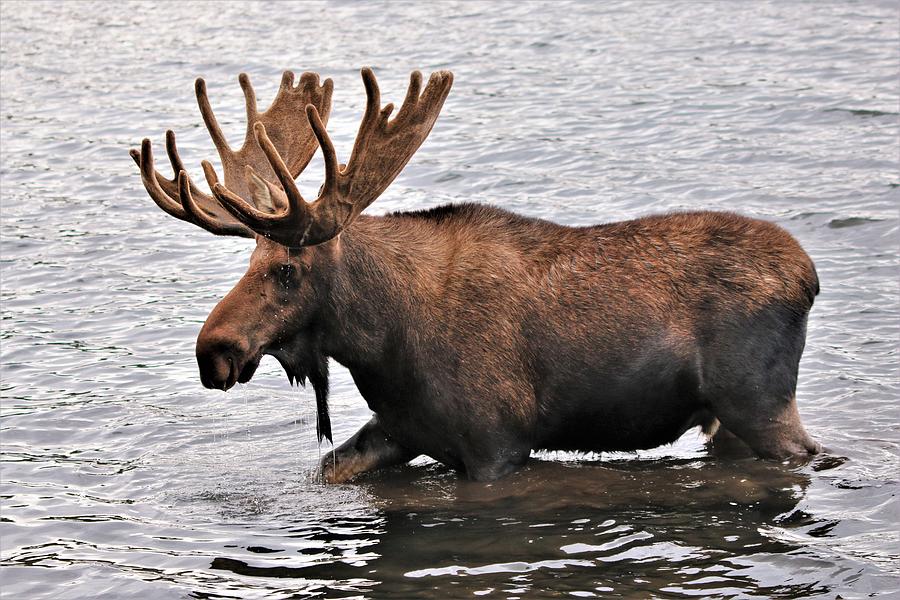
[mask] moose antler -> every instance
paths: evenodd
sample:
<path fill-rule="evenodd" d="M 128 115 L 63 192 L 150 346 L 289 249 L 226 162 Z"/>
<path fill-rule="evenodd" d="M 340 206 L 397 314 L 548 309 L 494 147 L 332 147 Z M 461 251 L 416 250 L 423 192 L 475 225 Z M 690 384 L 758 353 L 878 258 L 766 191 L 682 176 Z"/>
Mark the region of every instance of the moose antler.
<path fill-rule="evenodd" d="M 319 108 L 312 104 L 306 106 L 306 115 L 323 153 L 325 168 L 325 181 L 316 200 L 308 204 L 301 196 L 294 181 L 295 177 L 277 145 L 278 140 L 262 121 L 254 124 L 254 134 L 282 188 L 258 178 L 250 168 L 249 177 L 256 183 L 251 195 L 258 206 L 267 203 L 282 206 L 281 212 L 274 214 L 264 212 L 248 203 L 236 190 L 211 180 L 209 184 L 217 200 L 240 222 L 257 233 L 288 247 L 314 245 L 334 238 L 387 188 L 407 163 L 431 131 L 452 85 L 453 75 L 448 71 L 433 72 L 423 92 L 421 73 L 413 71 L 405 100 L 395 118 L 389 121 L 393 103 L 381 108 L 379 89 L 372 69 L 365 68 L 361 71 L 367 95 L 367 105 L 348 164 L 344 168 L 339 164 Z"/>
<path fill-rule="evenodd" d="M 197 79 L 195 88 L 200 111 L 223 165 L 225 184 L 237 195 L 248 200 L 263 197 L 253 191 L 262 186 L 277 185 L 277 178 L 254 132 L 254 126 L 259 124 L 271 132 L 273 143 L 285 160 L 290 173 L 296 177 L 310 161 L 318 145 L 305 113 L 306 106 L 313 106 L 327 118 L 330 112 L 333 85 L 329 78 L 320 86 L 318 74 L 304 72 L 295 88 L 293 72 L 286 71 L 283 75 L 278 94 L 268 109 L 262 114 L 258 113 L 255 92 L 246 73 L 239 76 L 239 82 L 244 93 L 247 118 L 247 128 L 243 146 L 237 152 L 230 148 L 213 113 L 208 99 L 204 79 Z M 140 151 L 132 150 L 131 155 L 140 168 L 142 181 L 152 199 L 166 212 L 175 217 L 198 225 L 216 234 L 255 237 L 254 231 L 236 219 L 211 196 L 200 191 L 188 177 L 177 151 L 174 132 L 166 131 L 166 150 L 175 175 L 172 179 L 164 178 L 154 167 L 150 141 L 144 138 Z M 268 203 L 257 204 L 258 208 L 273 210 L 285 206 L 282 192 L 278 189 L 274 196 L 268 195 Z M 210 164 L 204 160 L 203 167 L 210 186 L 218 182 Z"/>

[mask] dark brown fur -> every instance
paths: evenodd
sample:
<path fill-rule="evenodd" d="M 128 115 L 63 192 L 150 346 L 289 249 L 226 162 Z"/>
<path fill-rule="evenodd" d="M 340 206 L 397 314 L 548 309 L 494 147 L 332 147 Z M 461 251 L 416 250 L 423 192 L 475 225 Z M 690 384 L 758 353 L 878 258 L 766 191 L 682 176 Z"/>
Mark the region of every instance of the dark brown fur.
<path fill-rule="evenodd" d="M 323 244 L 291 252 L 261 237 L 247 275 L 211 315 L 197 343 L 202 372 L 205 358 L 233 342 L 260 337 L 244 351 L 228 351 L 235 363 L 257 362 L 262 352 L 275 353 L 290 372 L 291 357 L 316 340 L 322 352 L 347 367 L 376 418 L 335 453 L 336 463 L 323 465 L 330 481 L 343 481 L 360 472 L 426 454 L 480 480 L 499 477 L 527 461 L 531 449 L 632 450 L 670 443 L 695 424 L 713 430 L 716 419 L 762 456 L 780 458 L 818 451 L 797 418 L 794 396 L 797 368 L 804 342 L 806 317 L 819 287 L 813 264 L 794 239 L 775 224 L 727 213 L 705 212 L 673 214 L 583 228 L 567 227 L 482 205 L 467 204 L 381 217 L 360 216 L 341 236 Z M 251 293 L 271 285 L 288 261 L 296 278 L 275 293 Z M 274 300 L 278 311 L 255 304 Z M 263 338 L 279 340 L 269 348 Z"/>

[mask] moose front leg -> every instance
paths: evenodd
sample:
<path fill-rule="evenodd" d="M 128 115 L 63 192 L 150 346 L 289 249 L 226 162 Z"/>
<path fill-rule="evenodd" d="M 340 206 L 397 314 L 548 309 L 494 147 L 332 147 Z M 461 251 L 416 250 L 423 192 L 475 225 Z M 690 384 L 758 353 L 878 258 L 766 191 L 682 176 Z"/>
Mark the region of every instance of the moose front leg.
<path fill-rule="evenodd" d="M 364 472 L 404 463 L 414 458 L 416 454 L 401 446 L 386 434 L 380 424 L 377 416 L 373 416 L 356 434 L 339 447 L 322 459 L 320 467 L 326 483 L 343 483 Z"/>

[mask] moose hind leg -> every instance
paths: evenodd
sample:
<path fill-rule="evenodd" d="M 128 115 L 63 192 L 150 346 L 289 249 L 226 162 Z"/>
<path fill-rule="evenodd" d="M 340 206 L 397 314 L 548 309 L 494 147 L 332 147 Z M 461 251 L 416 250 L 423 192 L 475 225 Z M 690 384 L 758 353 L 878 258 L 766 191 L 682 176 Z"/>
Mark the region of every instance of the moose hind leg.
<path fill-rule="evenodd" d="M 408 462 L 417 455 L 397 443 L 386 434 L 378 421 L 377 415 L 372 417 L 356 434 L 332 452 L 323 457 L 320 468 L 325 481 L 329 483 L 343 483 L 361 473 Z"/>

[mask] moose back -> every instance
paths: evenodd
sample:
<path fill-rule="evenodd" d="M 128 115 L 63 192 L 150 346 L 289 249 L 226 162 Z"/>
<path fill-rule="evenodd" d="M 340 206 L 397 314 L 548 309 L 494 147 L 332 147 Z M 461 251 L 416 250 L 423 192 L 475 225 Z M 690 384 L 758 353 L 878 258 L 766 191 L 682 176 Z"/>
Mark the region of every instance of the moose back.
<path fill-rule="evenodd" d="M 423 453 L 478 481 L 499 478 L 526 463 L 533 449 L 604 451 L 650 448 L 673 441 L 698 424 L 713 439 L 737 439 L 763 458 L 781 459 L 819 452 L 800 422 L 795 396 L 798 365 L 804 347 L 807 316 L 820 287 L 812 260 L 786 231 L 771 223 L 724 212 L 675 213 L 588 227 L 569 227 L 480 204 L 462 204 L 376 217 L 361 214 L 390 184 L 430 133 L 454 80 L 447 70 L 433 73 L 424 89 L 421 74 L 413 72 L 406 97 L 393 119 L 393 104 L 383 107 L 373 71 L 362 69 L 367 105 L 348 163 L 340 164 L 325 127 L 330 113 L 332 82 L 304 72 L 295 86 L 293 73 L 286 72 L 272 106 L 260 114 L 248 76 L 238 77 L 246 99 L 247 134 L 240 150 L 230 149 L 214 116 L 201 78 L 195 86 L 201 114 L 221 158 L 224 184 L 207 161 L 202 166 L 212 194 L 199 190 L 185 172 L 170 130 L 165 145 L 175 175 L 170 180 L 155 170 L 149 139 L 132 152 L 147 192 L 163 211 L 217 234 L 242 236 L 256 241 L 246 274 L 212 311 L 199 334 L 196 350 L 202 384 L 223 391 L 251 379 L 263 354 L 275 356 L 292 381 L 309 379 L 317 395 L 319 436 L 331 437 L 327 402 L 329 357 L 346 367 L 375 416 L 321 464 L 326 481 L 343 482 L 363 472 L 406 462 Z M 294 183 L 317 149 L 322 148 L 326 177 L 316 200 L 307 203 Z"/>

